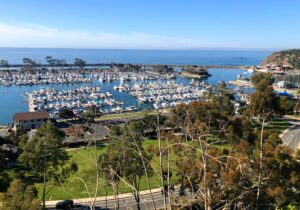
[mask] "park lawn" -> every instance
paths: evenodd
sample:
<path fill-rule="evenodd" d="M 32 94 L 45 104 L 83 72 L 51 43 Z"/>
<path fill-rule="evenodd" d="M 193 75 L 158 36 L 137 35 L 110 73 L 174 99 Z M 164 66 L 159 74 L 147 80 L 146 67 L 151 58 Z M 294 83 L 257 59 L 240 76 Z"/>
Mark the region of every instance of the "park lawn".
<path fill-rule="evenodd" d="M 137 112 L 131 112 L 116 114 L 110 114 L 104 115 L 98 118 L 96 118 L 97 121 L 106 120 L 125 119 L 131 119 L 145 116 L 145 114 L 147 114 L 152 115 L 156 113 L 153 111 L 146 112 L 144 111 L 139 111 Z"/>
<path fill-rule="evenodd" d="M 116 114 L 106 114 L 100 117 L 95 119 L 97 121 L 109 120 L 124 119 L 133 119 L 143 117 L 146 115 L 157 115 L 157 111 L 155 110 L 141 110 L 143 111 L 132 112 L 128 112 Z M 171 110 L 170 109 L 167 109 L 163 110 L 163 113 L 167 113 Z"/>
<path fill-rule="evenodd" d="M 105 145 L 96 149 L 92 147 L 88 148 L 83 148 L 68 150 L 70 157 L 76 161 L 78 165 L 78 171 L 70 177 L 68 181 L 62 185 L 58 185 L 54 186 L 49 183 L 47 185 L 47 191 L 46 199 L 49 200 L 72 199 L 79 198 L 87 198 L 95 195 L 96 176 L 95 159 L 96 155 L 98 156 L 105 151 Z M 161 182 L 159 174 L 159 157 L 155 156 L 154 157 L 151 162 L 154 172 L 153 176 L 149 177 L 149 182 L 152 189 L 161 187 Z M 97 196 L 113 195 L 112 189 L 108 186 L 105 186 L 104 179 L 100 176 L 99 186 Z M 158 148 L 158 141 L 156 140 L 145 139 L 143 145 L 146 150 L 148 145 L 154 145 L 152 146 Z M 126 186 L 122 181 L 120 184 L 120 193 L 125 193 L 130 192 L 130 187 Z M 140 190 L 149 190 L 148 185 L 145 177 L 143 177 L 141 181 Z M 170 157 L 171 161 L 171 167 L 174 168 L 175 166 L 175 155 L 171 153 Z M 42 194 L 42 183 L 37 183 L 36 186 L 39 193 L 40 198 Z M 175 175 L 171 180 L 174 184 L 178 179 Z M 83 181 L 86 183 L 87 188 L 84 186 Z M 162 143 L 162 145 L 166 145 L 166 143 Z"/>
<path fill-rule="evenodd" d="M 274 120 L 270 123 L 265 126 L 266 130 L 273 130 L 271 131 L 279 135 L 280 134 L 286 129 L 290 127 L 291 127 L 291 123 L 288 122 L 288 121 L 280 119 L 275 119 L 277 120 Z"/>

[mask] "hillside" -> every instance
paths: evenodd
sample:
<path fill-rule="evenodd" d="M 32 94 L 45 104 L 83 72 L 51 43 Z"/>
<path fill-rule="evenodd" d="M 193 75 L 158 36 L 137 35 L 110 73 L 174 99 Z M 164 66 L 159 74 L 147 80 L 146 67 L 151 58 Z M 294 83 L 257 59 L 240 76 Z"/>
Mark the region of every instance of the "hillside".
<path fill-rule="evenodd" d="M 300 49 L 290 49 L 292 50 L 287 50 L 276 52 L 273 53 L 266 58 L 265 58 L 261 64 L 263 66 L 268 65 L 266 64 L 283 65 L 289 65 L 293 68 L 300 69 Z"/>

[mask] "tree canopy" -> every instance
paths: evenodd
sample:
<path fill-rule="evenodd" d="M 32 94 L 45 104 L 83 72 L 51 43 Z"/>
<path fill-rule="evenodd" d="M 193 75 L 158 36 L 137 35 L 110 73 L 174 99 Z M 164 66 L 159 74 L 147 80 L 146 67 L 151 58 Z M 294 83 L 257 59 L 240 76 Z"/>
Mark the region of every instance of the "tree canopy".
<path fill-rule="evenodd" d="M 140 183 L 143 176 L 152 176 L 153 170 L 151 166 L 150 161 L 152 157 L 145 152 L 140 142 L 133 142 L 125 136 L 121 136 L 123 137 L 113 138 L 108 145 L 105 153 L 102 154 L 99 159 L 99 162 L 101 174 L 103 174 L 108 184 L 109 182 L 118 194 L 118 186 L 120 182 L 124 182 L 125 184 L 129 186 L 137 202 L 137 208 L 140 209 Z"/>
<path fill-rule="evenodd" d="M 47 123 L 36 131 L 31 140 L 24 138 L 20 145 L 22 152 L 19 158 L 20 163 L 21 162 L 39 176 L 44 176 L 43 202 L 45 201 L 45 196 L 46 180 L 55 182 L 60 183 L 66 180 L 68 176 L 78 169 L 75 162 L 67 164 L 69 157 L 66 151 L 62 147 L 62 143 L 65 136 L 64 132 L 54 127 L 51 123 Z"/>
<path fill-rule="evenodd" d="M 87 63 L 83 60 L 79 58 L 75 58 L 74 61 L 74 65 L 80 68 L 81 69 L 83 69 L 86 64 Z"/>
<path fill-rule="evenodd" d="M 67 108 L 63 108 L 59 110 L 59 117 L 62 118 L 66 119 L 71 118 L 75 116 L 73 111 Z"/>
<path fill-rule="evenodd" d="M 38 193 L 35 187 L 33 186 L 26 186 L 22 181 L 18 179 L 14 179 L 11 184 L 6 193 L 5 193 L 0 201 L 2 202 L 2 208 L 0 204 L 0 209 L 7 210 L 29 210 L 27 209 L 33 210 L 37 210 L 41 209 L 39 202 L 37 198 L 37 193 Z"/>

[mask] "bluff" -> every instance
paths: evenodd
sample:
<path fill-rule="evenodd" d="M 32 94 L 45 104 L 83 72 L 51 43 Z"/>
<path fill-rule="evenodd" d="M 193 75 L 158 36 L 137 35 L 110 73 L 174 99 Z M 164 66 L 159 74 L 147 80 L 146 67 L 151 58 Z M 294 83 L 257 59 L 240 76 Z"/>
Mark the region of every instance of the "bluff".
<path fill-rule="evenodd" d="M 270 64 L 279 65 L 289 65 L 293 68 L 298 69 L 300 69 L 300 49 L 289 49 L 291 50 L 287 50 L 276 52 L 273 53 L 264 59 L 261 64 L 263 66 Z"/>

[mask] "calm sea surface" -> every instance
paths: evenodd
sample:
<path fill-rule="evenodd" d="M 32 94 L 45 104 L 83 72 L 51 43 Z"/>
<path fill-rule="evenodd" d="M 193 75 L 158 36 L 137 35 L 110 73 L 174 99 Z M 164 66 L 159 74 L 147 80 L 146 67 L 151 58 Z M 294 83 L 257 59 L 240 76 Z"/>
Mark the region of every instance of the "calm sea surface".
<path fill-rule="evenodd" d="M 107 63 L 111 62 L 122 63 L 156 64 L 189 64 L 234 65 L 248 65 L 259 64 L 265 57 L 271 53 L 271 51 L 257 51 L 235 50 L 110 50 L 88 49 L 41 49 L 19 48 L 0 48 L 0 59 L 6 59 L 8 62 L 13 64 L 22 63 L 22 59 L 25 57 L 31 58 L 42 63 L 45 63 L 45 57 L 49 55 L 61 59 L 66 59 L 68 63 L 72 63 L 75 58 L 81 58 L 90 63 Z"/>
<path fill-rule="evenodd" d="M 106 63 L 110 62 L 121 63 L 158 64 L 196 64 L 219 65 L 251 65 L 258 64 L 272 51 L 220 50 L 108 50 L 74 49 L 29 49 L 13 48 L 0 48 L 0 59 L 8 60 L 9 63 L 14 64 L 22 63 L 22 59 L 26 57 L 34 59 L 44 64 L 44 58 L 49 55 L 61 59 L 66 59 L 68 63 L 72 63 L 75 57 L 81 58 L 90 63 Z M 12 86 L 8 87 L 0 86 L 0 124 L 7 124 L 12 122 L 12 117 L 14 113 L 28 111 L 28 104 L 20 94 L 42 88 L 70 89 L 81 86 L 100 85 L 103 92 L 111 91 L 115 99 L 124 101 L 126 105 L 136 105 L 137 103 L 133 97 L 126 93 L 122 93 L 115 91 L 111 88 L 119 82 L 114 80 L 114 82 L 101 84 L 97 82 L 85 84 L 55 85 L 31 86 Z M 243 74 L 243 69 L 208 69 L 212 76 L 204 80 L 212 84 L 217 84 L 220 80 L 227 81 L 235 79 L 238 74 Z M 185 83 L 190 81 L 183 78 L 178 78 L 176 82 L 181 82 Z"/>

